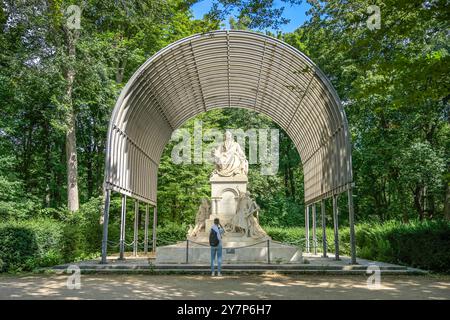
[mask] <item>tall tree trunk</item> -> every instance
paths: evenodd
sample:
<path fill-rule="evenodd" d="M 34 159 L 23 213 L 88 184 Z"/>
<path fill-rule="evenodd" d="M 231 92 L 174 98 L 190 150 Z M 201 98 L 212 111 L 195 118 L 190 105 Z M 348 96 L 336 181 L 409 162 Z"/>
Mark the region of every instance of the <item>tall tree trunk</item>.
<path fill-rule="evenodd" d="M 103 144 L 99 141 L 96 145 L 97 145 L 96 149 L 96 186 L 97 194 L 101 194 L 103 187 L 103 182 L 104 162 L 102 157 L 104 150 Z"/>
<path fill-rule="evenodd" d="M 66 93 L 65 100 L 67 107 L 67 121 L 66 144 L 67 177 L 68 195 L 68 210 L 72 212 L 79 210 L 78 179 L 77 167 L 78 163 L 76 145 L 76 117 L 73 105 L 72 97 L 74 78 L 75 80 L 75 65 L 76 53 L 75 48 L 79 33 L 78 30 L 70 30 L 65 27 L 66 35 L 66 42 L 69 61 L 65 74 L 66 84 Z"/>
<path fill-rule="evenodd" d="M 60 207 L 63 203 L 63 198 L 61 190 L 62 189 L 58 188 L 64 184 L 64 175 L 63 170 L 60 169 L 60 165 L 55 168 L 54 174 L 55 188 L 53 188 L 53 195 L 54 203 L 55 207 Z M 65 157 L 65 141 L 61 139 L 57 141 L 55 147 L 56 147 L 61 151 L 57 153 L 60 155 L 59 162 L 62 168 L 66 162 Z"/>
<path fill-rule="evenodd" d="M 89 137 L 90 142 L 89 143 L 86 162 L 87 161 L 86 165 L 87 177 L 87 188 L 88 196 L 89 200 L 92 197 L 94 188 L 93 173 L 93 158 L 94 156 L 92 142 L 92 137 Z"/>
<path fill-rule="evenodd" d="M 51 161 L 51 143 L 50 134 L 49 123 L 46 121 L 44 125 L 44 130 L 46 138 L 45 150 L 46 172 L 46 180 L 45 178 L 46 184 L 45 201 L 45 205 L 47 208 L 51 207 L 52 198 L 51 191 L 52 170 Z"/>
<path fill-rule="evenodd" d="M 77 163 L 78 165 L 76 146 L 75 118 L 73 110 L 69 116 L 70 120 L 68 130 L 66 134 L 66 147 L 67 169 L 68 196 L 68 207 L 69 211 L 77 211 L 79 208 L 78 181 L 77 180 L 78 176 L 77 171 Z"/>
<path fill-rule="evenodd" d="M 31 122 L 27 128 L 26 136 L 24 138 L 25 142 L 24 143 L 24 153 L 23 157 L 22 170 L 23 178 L 25 182 L 25 190 L 28 192 L 32 191 L 31 190 L 30 179 L 30 166 L 32 162 L 31 160 L 32 146 L 32 134 L 33 130 Z"/>

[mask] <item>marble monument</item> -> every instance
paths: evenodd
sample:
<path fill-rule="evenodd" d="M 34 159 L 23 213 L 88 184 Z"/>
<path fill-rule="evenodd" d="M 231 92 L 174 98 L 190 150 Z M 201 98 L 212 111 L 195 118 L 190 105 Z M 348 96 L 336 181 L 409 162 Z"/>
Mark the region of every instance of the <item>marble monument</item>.
<path fill-rule="evenodd" d="M 215 218 L 219 218 L 221 224 L 224 228 L 226 232 L 223 240 L 224 244 L 228 242 L 240 242 L 241 245 L 251 242 L 255 242 L 270 238 L 260 226 L 258 221 L 259 211 L 259 207 L 253 199 L 247 189 L 248 177 L 248 162 L 244 153 L 240 145 L 234 141 L 232 133 L 226 130 L 223 143 L 213 150 L 213 156 L 215 167 L 210 177 L 211 189 L 211 204 L 209 218 L 204 212 L 206 204 L 203 203 L 200 207 L 196 217 L 196 225 L 188 234 L 188 239 L 193 241 L 204 242 L 208 235 Z"/>
<path fill-rule="evenodd" d="M 234 140 L 231 132 L 226 130 L 223 143 L 213 150 L 213 156 L 215 167 L 210 177 L 211 189 L 211 199 L 202 199 L 195 220 L 195 225 L 190 227 L 187 235 L 188 243 L 184 242 L 172 245 L 157 248 L 156 255 L 156 263 L 182 263 L 186 261 L 186 250 L 189 250 L 188 257 L 190 263 L 208 263 L 210 259 L 209 235 L 214 219 L 218 218 L 225 231 L 223 238 L 223 263 L 266 263 L 270 254 L 270 260 L 282 263 L 302 263 L 302 254 L 300 248 L 273 241 L 271 239 L 259 224 L 259 206 L 247 190 L 248 178 L 248 161 L 240 145 Z"/>

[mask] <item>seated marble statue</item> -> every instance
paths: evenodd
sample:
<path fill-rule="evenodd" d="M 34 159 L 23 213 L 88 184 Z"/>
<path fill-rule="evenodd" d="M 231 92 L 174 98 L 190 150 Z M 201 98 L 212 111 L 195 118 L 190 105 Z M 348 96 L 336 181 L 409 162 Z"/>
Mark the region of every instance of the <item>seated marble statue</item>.
<path fill-rule="evenodd" d="M 255 213 L 257 214 L 260 209 L 254 200 L 251 199 L 249 192 L 240 192 L 239 195 L 236 214 L 233 218 L 231 222 L 232 225 L 236 231 L 241 232 L 245 236 L 257 239 L 268 236 L 266 232 L 261 228 L 257 219 L 254 215 Z"/>
<path fill-rule="evenodd" d="M 248 175 L 248 162 L 246 158 L 245 154 L 242 149 L 238 143 L 234 141 L 232 133 L 226 130 L 223 144 L 217 147 L 213 152 L 213 156 L 215 164 L 215 169 L 212 174 L 216 174 L 223 177 L 230 177 L 239 174 Z"/>
<path fill-rule="evenodd" d="M 188 232 L 188 237 L 193 237 L 197 236 L 199 232 L 203 230 L 205 227 L 205 223 L 206 219 L 208 219 L 210 215 L 210 205 L 208 199 L 203 198 L 201 201 L 201 205 L 200 205 L 196 215 L 195 224 L 194 228 L 191 226 Z"/>

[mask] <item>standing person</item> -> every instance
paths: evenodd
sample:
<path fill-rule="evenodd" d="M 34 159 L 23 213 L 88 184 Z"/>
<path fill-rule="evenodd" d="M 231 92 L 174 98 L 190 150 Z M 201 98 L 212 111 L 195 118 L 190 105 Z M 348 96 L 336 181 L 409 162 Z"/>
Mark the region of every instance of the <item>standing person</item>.
<path fill-rule="evenodd" d="M 211 227 L 209 239 L 210 244 L 211 248 L 211 275 L 213 276 L 215 275 L 214 268 L 214 261 L 217 254 L 217 272 L 218 270 L 217 276 L 221 276 L 222 251 L 222 235 L 224 234 L 224 230 L 220 223 L 219 219 L 215 217 L 213 226 Z"/>

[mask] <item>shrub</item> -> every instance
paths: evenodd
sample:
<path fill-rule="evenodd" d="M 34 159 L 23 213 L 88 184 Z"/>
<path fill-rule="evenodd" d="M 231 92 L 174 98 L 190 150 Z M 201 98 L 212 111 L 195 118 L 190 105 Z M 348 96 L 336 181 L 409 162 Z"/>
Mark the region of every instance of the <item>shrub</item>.
<path fill-rule="evenodd" d="M 64 261 L 63 253 L 61 249 L 64 236 L 63 233 L 63 224 L 57 221 L 48 219 L 37 219 L 39 220 L 22 221 L 18 222 L 14 221 L 6 222 L 0 224 L 0 259 L 2 262 L 2 267 L 1 271 L 13 271 L 32 270 L 34 267 L 55 265 Z"/>
<path fill-rule="evenodd" d="M 357 256 L 361 258 L 410 266 L 432 271 L 450 273 L 450 222 L 436 220 L 438 221 L 413 221 L 407 224 L 396 221 L 390 221 L 383 223 L 363 223 L 356 226 L 356 232 Z M 274 240 L 297 245 L 304 245 L 305 229 L 301 227 L 293 228 L 263 227 Z M 348 227 L 339 227 L 340 255 L 350 255 L 350 233 Z M 328 227 L 326 231 L 329 252 L 334 252 L 334 230 Z M 322 229 L 317 228 L 318 252 L 322 247 Z"/>
<path fill-rule="evenodd" d="M 177 243 L 175 242 L 186 240 L 186 235 L 188 230 L 188 226 L 184 224 L 166 223 L 163 227 L 157 226 L 157 245 L 160 246 L 172 244 Z"/>
<path fill-rule="evenodd" d="M 61 209 L 57 215 L 58 219 L 44 217 L 18 221 L 11 220 L 0 223 L 0 271 L 28 271 L 38 267 L 51 266 L 93 256 L 99 255 L 101 247 L 102 228 L 99 222 L 101 210 L 101 198 L 96 198 L 82 205 L 78 213 L 70 213 Z"/>
<path fill-rule="evenodd" d="M 101 253 L 102 227 L 99 222 L 102 211 L 102 198 L 95 198 L 84 204 L 76 214 L 62 210 L 57 214 L 58 219 L 43 217 L 20 221 L 8 221 L 0 223 L 0 271 L 27 271 L 37 267 L 49 266 L 97 256 Z M 450 223 L 445 221 L 413 221 L 407 224 L 395 221 L 382 223 L 376 222 L 357 224 L 356 229 L 357 257 L 405 265 L 438 272 L 450 272 Z M 301 227 L 292 227 L 288 228 L 265 226 L 264 228 L 273 240 L 291 244 L 304 246 L 305 230 Z M 187 225 L 167 222 L 162 226 L 158 226 L 157 233 L 158 246 L 173 244 L 186 239 Z M 340 255 L 350 255 L 350 235 L 348 227 L 339 227 Z M 118 219 L 111 219 L 109 239 L 118 243 Z M 332 228 L 326 228 L 329 253 L 334 251 L 334 232 Z M 318 251 L 322 249 L 322 229 L 317 227 Z M 133 232 L 127 232 L 127 243 L 132 241 Z M 109 251 L 116 253 L 119 247 L 109 245 Z M 144 241 L 142 229 L 140 229 L 140 242 Z"/>
<path fill-rule="evenodd" d="M 285 243 L 296 245 L 303 245 L 305 240 L 305 228 L 295 227 L 288 228 L 278 227 L 263 227 L 267 233 L 273 240 Z"/>
<path fill-rule="evenodd" d="M 72 219 L 72 227 L 75 223 L 78 230 L 75 236 L 78 237 L 78 244 L 79 244 L 77 257 L 83 254 L 91 255 L 92 254 L 98 254 L 101 252 L 102 230 L 102 225 L 99 223 L 103 213 L 103 200 L 101 196 L 97 198 L 93 198 L 89 201 L 81 206 L 79 211 Z"/>
<path fill-rule="evenodd" d="M 357 243 L 358 247 L 367 248 L 359 253 L 360 257 L 401 264 L 433 271 L 450 273 L 450 223 L 446 221 L 437 221 L 413 221 L 407 224 L 395 221 L 391 221 L 383 224 L 367 225 L 362 225 L 357 228 Z"/>

